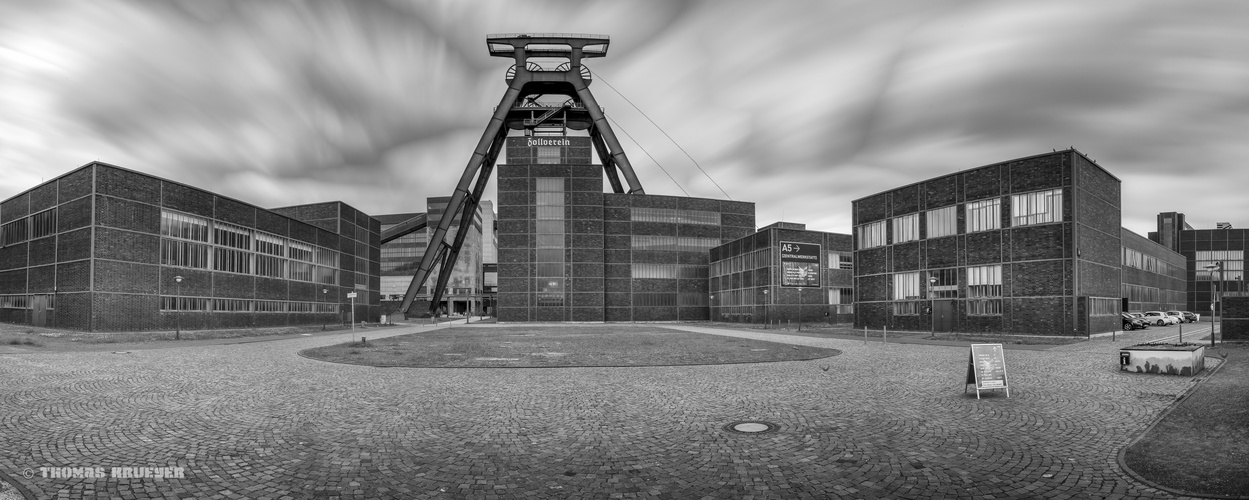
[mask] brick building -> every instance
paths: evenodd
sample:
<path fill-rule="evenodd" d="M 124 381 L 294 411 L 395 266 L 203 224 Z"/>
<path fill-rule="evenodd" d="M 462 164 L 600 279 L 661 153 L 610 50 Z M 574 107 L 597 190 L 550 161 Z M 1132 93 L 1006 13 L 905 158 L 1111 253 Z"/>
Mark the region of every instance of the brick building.
<path fill-rule="evenodd" d="M 506 138 L 507 163 L 498 167 L 498 316 L 500 321 L 651 321 L 706 320 L 709 316 L 708 266 L 710 249 L 754 232 L 754 203 L 708 199 L 637 194 L 604 193 L 603 166 L 591 164 L 592 143 L 590 137 L 515 137 Z"/>
<path fill-rule="evenodd" d="M 747 323 L 821 322 L 828 323 L 852 322 L 854 317 L 853 270 L 854 269 L 852 235 L 806 230 L 804 223 L 778 222 L 759 229 L 754 233 L 711 249 L 710 282 L 711 320 Z"/>
<path fill-rule="evenodd" d="M 1158 231 L 1149 233 L 1149 239 L 1167 246 L 1182 255 L 1186 263 L 1187 296 L 1183 306 L 1187 310 L 1203 314 L 1211 313 L 1211 305 L 1217 302 L 1220 294 L 1239 296 L 1247 292 L 1244 273 L 1246 251 L 1249 247 L 1249 230 L 1232 228 L 1230 224 L 1220 223 L 1221 227 L 1200 229 L 1194 228 L 1186 222 L 1184 213 L 1166 212 L 1158 215 Z"/>
<path fill-rule="evenodd" d="M 1133 312 L 1179 310 L 1185 310 L 1186 292 L 1187 263 L 1184 256 L 1168 248 L 1126 229 L 1121 229 L 1122 253 L 1121 293 L 1123 310 Z"/>
<path fill-rule="evenodd" d="M 854 201 L 856 327 L 1052 335 L 1079 335 L 1116 330 L 1120 327 L 1122 252 L 1119 180 L 1076 150 L 1064 150 L 983 166 L 919 182 Z"/>
<path fill-rule="evenodd" d="M 186 185 L 104 163 L 92 162 L 0 203 L 0 321 L 83 330 L 199 329 L 322 323 L 351 317 L 347 292 L 357 292 L 355 320 L 377 321 L 379 278 L 378 221 L 344 204 L 335 202 L 268 210 Z"/>

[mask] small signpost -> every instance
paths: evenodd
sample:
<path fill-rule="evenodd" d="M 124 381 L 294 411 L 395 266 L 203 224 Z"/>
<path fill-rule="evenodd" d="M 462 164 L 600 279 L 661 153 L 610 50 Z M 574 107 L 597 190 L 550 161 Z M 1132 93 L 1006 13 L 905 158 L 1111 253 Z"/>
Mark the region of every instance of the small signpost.
<path fill-rule="evenodd" d="M 971 345 L 964 389 L 966 394 L 968 384 L 975 384 L 977 399 L 980 399 L 980 390 L 1004 389 L 1009 398 L 1009 387 L 1004 359 L 1004 352 L 1001 344 L 975 344 Z"/>
<path fill-rule="evenodd" d="M 354 300 L 357 296 L 357 292 L 347 292 L 347 296 L 351 301 L 351 315 L 350 315 L 352 327 L 352 340 L 354 343 L 355 337 L 355 333 L 354 310 Z"/>

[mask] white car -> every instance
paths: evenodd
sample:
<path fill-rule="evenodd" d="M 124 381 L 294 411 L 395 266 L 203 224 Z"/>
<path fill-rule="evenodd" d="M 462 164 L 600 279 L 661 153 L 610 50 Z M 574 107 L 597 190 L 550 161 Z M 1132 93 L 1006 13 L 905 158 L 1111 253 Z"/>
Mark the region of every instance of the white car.
<path fill-rule="evenodd" d="M 1148 323 L 1159 326 L 1180 324 L 1180 320 L 1178 317 L 1169 315 L 1161 311 L 1145 311 L 1143 319 Z"/>

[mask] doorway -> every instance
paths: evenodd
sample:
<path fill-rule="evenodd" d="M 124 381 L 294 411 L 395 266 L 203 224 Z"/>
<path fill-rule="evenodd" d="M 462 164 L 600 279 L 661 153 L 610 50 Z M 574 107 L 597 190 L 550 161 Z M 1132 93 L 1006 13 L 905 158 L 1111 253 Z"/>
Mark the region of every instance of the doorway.
<path fill-rule="evenodd" d="M 31 326 L 41 327 L 46 326 L 47 322 L 48 300 L 48 295 L 33 295 L 31 298 L 31 307 L 32 311 L 31 322 Z"/>
<path fill-rule="evenodd" d="M 954 300 L 934 300 L 932 308 L 933 322 L 933 332 L 951 332 L 953 328 L 953 322 Z"/>

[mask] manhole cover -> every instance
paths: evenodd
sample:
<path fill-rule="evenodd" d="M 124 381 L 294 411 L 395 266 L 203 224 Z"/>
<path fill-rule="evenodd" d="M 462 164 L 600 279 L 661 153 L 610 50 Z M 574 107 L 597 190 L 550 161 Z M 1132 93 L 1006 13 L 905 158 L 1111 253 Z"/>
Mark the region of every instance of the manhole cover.
<path fill-rule="evenodd" d="M 761 421 L 741 421 L 731 423 L 725 426 L 724 429 L 735 433 L 744 434 L 761 434 L 774 431 L 778 428 L 777 424 Z"/>

